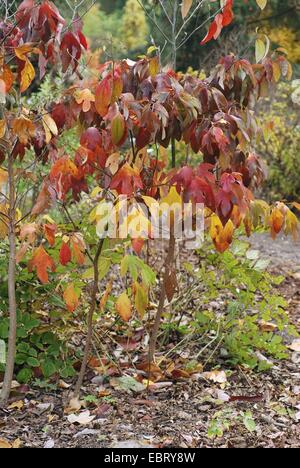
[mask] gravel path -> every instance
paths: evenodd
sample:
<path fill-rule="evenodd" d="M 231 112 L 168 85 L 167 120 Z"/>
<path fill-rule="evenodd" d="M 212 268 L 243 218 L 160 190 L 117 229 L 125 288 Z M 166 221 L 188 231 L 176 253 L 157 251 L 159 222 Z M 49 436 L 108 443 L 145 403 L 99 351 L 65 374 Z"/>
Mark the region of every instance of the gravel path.
<path fill-rule="evenodd" d="M 300 273 L 300 241 L 295 242 L 289 237 L 279 237 L 275 240 L 272 239 L 269 234 L 265 233 L 260 234 L 255 234 L 250 240 L 252 247 L 260 251 L 264 257 L 271 259 L 271 265 L 279 267 L 283 267 L 285 271 L 293 274 L 296 273 Z"/>

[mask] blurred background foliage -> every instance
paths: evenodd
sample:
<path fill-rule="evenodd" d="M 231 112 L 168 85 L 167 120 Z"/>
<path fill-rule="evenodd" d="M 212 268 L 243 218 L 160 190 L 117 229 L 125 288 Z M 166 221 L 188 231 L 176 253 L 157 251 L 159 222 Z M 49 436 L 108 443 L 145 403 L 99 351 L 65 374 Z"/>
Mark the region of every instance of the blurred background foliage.
<path fill-rule="evenodd" d="M 235 0 L 234 4 L 235 20 L 231 27 L 225 29 L 218 41 L 212 41 L 204 46 L 198 45 L 206 32 L 206 26 L 191 37 L 188 41 L 178 52 L 178 68 L 184 72 L 189 66 L 196 70 L 211 67 L 220 55 L 231 52 L 245 56 L 252 55 L 255 31 L 258 27 L 260 32 L 267 32 L 276 46 L 284 47 L 289 52 L 289 58 L 296 66 L 296 73 L 300 72 L 300 49 L 299 40 L 300 4 L 299 0 L 269 0 L 267 8 L 262 12 L 257 6 L 256 0 Z M 72 20 L 75 10 L 84 17 L 84 31 L 90 40 L 90 44 L 93 49 L 104 48 L 106 53 L 116 59 L 126 56 L 135 59 L 138 53 L 144 53 L 146 45 L 150 45 L 154 42 L 163 49 L 164 40 L 160 32 L 150 21 L 147 12 L 155 13 L 157 22 L 163 31 L 168 32 L 170 25 L 163 14 L 158 0 L 55 0 L 54 2 L 68 21 Z M 187 36 L 194 30 L 206 19 L 211 8 L 216 8 L 211 2 L 207 2 L 191 22 L 187 31 Z M 12 13 L 22 0 L 13 0 L 7 3 Z M 168 47 L 164 49 L 164 57 L 166 64 L 168 60 Z M 0 6 L 0 13 L 3 15 L 5 1 L 1 1 Z M 139 5 L 142 4 L 146 11 Z M 179 8 L 178 17 L 181 14 Z"/>

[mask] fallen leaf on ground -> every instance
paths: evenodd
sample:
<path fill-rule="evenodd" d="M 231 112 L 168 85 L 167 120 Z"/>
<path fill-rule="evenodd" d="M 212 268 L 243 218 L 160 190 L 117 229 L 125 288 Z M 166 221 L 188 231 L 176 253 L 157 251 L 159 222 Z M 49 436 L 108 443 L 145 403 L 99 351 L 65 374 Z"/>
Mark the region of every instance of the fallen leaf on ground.
<path fill-rule="evenodd" d="M 77 412 L 81 409 L 82 405 L 78 398 L 74 398 L 70 400 L 69 405 L 66 409 L 65 407 L 65 414 L 70 414 L 76 412 Z"/>
<path fill-rule="evenodd" d="M 0 439 L 0 449 L 11 449 L 12 447 L 12 445 L 7 441 L 3 439 Z"/>
<path fill-rule="evenodd" d="M 137 381 L 132 377 L 128 376 L 122 376 L 124 377 L 117 378 L 113 378 L 110 380 L 110 384 L 115 388 L 120 390 L 127 391 L 141 392 L 145 390 L 146 388 L 143 384 Z"/>
<path fill-rule="evenodd" d="M 214 370 L 214 371 L 202 373 L 202 377 L 203 377 L 208 380 L 210 380 L 216 383 L 226 383 L 227 381 L 227 377 L 225 372 L 223 371 Z"/>
<path fill-rule="evenodd" d="M 24 406 L 24 402 L 20 400 L 21 401 L 17 401 L 8 406 L 8 409 L 14 409 L 21 410 Z"/>
<path fill-rule="evenodd" d="M 43 448 L 46 449 L 50 449 L 54 448 L 55 444 L 54 440 L 52 439 L 50 439 L 46 441 Z"/>
<path fill-rule="evenodd" d="M 300 352 L 300 340 L 298 339 L 294 341 L 289 347 L 289 349 L 294 350 L 292 351 Z"/>
<path fill-rule="evenodd" d="M 95 416 L 91 416 L 90 413 L 90 411 L 86 411 L 78 415 L 72 414 L 69 415 L 67 419 L 68 419 L 69 423 L 74 424 L 76 423 L 82 425 L 87 425 L 91 423 L 95 418 Z"/>

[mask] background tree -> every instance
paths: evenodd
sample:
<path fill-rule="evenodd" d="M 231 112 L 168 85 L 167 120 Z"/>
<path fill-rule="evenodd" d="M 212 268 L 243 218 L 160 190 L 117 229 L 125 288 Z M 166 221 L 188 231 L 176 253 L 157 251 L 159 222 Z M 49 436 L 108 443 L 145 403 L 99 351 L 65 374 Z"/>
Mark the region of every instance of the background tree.
<path fill-rule="evenodd" d="M 138 49 L 142 49 L 147 43 L 147 37 L 149 32 L 145 14 L 141 6 L 134 0 L 127 0 L 126 2 L 122 19 L 122 37 L 124 42 L 126 46 L 129 51 L 133 51 Z"/>

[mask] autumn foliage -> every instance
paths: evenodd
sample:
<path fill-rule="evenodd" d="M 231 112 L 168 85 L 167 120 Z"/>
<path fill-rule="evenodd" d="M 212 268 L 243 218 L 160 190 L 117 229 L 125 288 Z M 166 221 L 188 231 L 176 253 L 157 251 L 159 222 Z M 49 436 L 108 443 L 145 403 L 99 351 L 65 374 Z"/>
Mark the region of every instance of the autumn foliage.
<path fill-rule="evenodd" d="M 243 227 L 248 236 L 259 225 L 263 224 L 270 228 L 273 237 L 283 231 L 296 237 L 298 232 L 298 219 L 286 205 L 279 203 L 271 207 L 254 197 L 254 190 L 261 185 L 265 176 L 259 157 L 253 150 L 254 142 L 263 136 L 254 112 L 257 101 L 266 96 L 281 78 L 290 79 L 291 68 L 283 52 L 277 51 L 260 62 L 252 64 L 248 60 L 230 55 L 222 57 L 210 76 L 204 80 L 163 68 L 157 55 L 152 52 L 135 62 L 125 60 L 118 62 L 108 61 L 82 77 L 78 70 L 81 57 L 87 47 L 87 42 L 81 31 L 82 24 L 79 17 L 68 27 L 53 3 L 46 1 L 37 4 L 32 0 L 25 0 L 16 13 L 16 25 L 1 22 L 0 43 L 0 91 L 4 99 L 17 93 L 19 97 L 29 92 L 36 78 L 42 79 L 48 69 L 60 62 L 64 73 L 68 71 L 73 72 L 73 84 L 66 90 L 61 102 L 55 102 L 40 115 L 27 109 L 25 99 L 18 108 L 6 108 L 0 120 L 0 186 L 7 183 L 6 163 L 9 152 L 16 161 L 22 161 L 26 151 L 31 150 L 40 164 L 46 164 L 49 169 L 30 214 L 15 225 L 18 242 L 17 262 L 28 260 L 28 269 L 35 272 L 41 283 L 47 283 L 59 264 L 66 267 L 72 263 L 79 267 L 92 265 L 87 244 L 82 233 L 73 228 L 65 233 L 54 223 L 42 217 L 57 203 L 65 206 L 79 201 L 83 193 L 89 194 L 98 186 L 98 196 L 92 200 L 94 210 L 101 201 L 110 198 L 117 204 L 120 196 L 125 196 L 130 206 L 138 207 L 146 200 L 146 204 L 160 202 L 170 194 L 182 203 L 203 203 L 205 207 L 206 227 L 218 251 L 223 252 L 229 248 L 236 230 Z M 116 310 L 125 321 L 130 321 L 134 307 L 141 316 L 148 306 L 148 292 L 151 282 L 139 281 L 139 276 L 132 282 L 133 301 L 125 291 L 116 302 Z M 192 164 L 170 169 L 167 149 L 178 142 L 184 143 L 195 154 L 202 156 L 202 164 Z M 202 44 L 218 37 L 224 27 L 233 21 L 233 0 L 227 0 L 213 21 Z M 79 121 L 80 143 L 74 155 L 66 154 L 58 147 L 59 136 L 66 130 L 77 126 Z M 78 308 L 80 292 L 70 283 L 62 294 L 70 312 Z M 4 213 L 7 208 L 5 201 L 1 206 L 0 230 L 1 238 L 7 235 Z M 142 255 L 144 242 L 132 237 L 132 246 L 137 255 Z M 53 258 L 51 249 L 59 243 L 59 258 Z M 165 283 L 170 301 L 176 289 Z M 177 284 L 173 276 L 167 280 Z M 96 214 L 92 219 L 97 222 Z"/>

